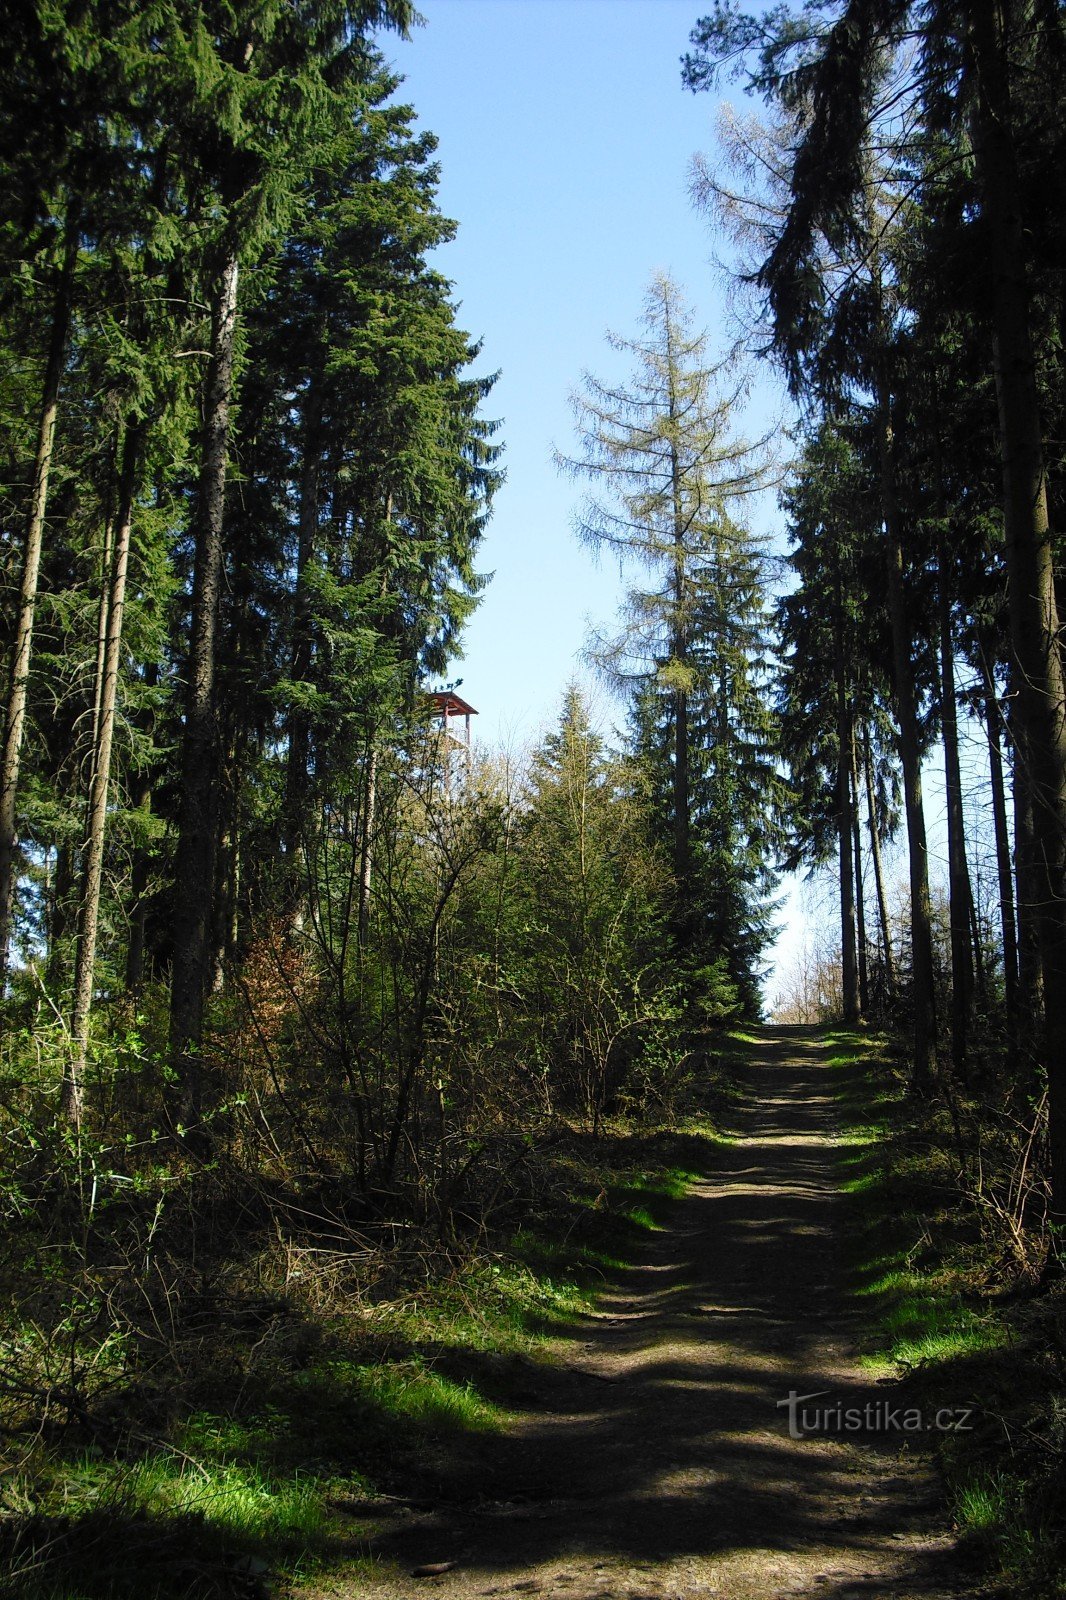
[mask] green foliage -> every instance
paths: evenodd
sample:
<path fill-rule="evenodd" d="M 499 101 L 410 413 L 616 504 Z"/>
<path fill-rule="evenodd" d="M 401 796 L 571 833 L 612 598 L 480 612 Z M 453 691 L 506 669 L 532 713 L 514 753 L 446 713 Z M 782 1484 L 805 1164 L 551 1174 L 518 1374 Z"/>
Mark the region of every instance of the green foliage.
<path fill-rule="evenodd" d="M 625 764 L 607 759 L 578 691 L 569 689 L 559 727 L 534 755 L 528 808 L 519 825 L 516 849 L 521 927 L 514 980 L 532 1000 L 524 1018 L 525 1046 L 543 1074 L 547 1090 L 586 1117 L 595 1130 L 607 1102 L 619 1092 L 634 1061 L 648 1062 L 648 1052 L 676 1047 L 679 989 L 666 961 L 666 921 L 669 881 L 660 848 L 651 835 L 648 814 L 628 787 Z"/>
<path fill-rule="evenodd" d="M 735 1008 L 757 1015 L 759 958 L 769 937 L 773 858 L 785 796 L 777 765 L 775 716 L 770 702 L 768 623 L 764 600 L 760 542 L 740 518 L 744 502 L 766 488 L 770 469 L 765 439 L 752 445 L 735 432 L 745 379 L 709 359 L 707 335 L 696 333 L 676 283 L 659 276 L 647 293 L 641 338 L 610 342 L 634 358 L 634 373 L 622 389 L 588 377 L 573 403 L 582 454 L 559 464 L 594 487 L 578 519 L 578 535 L 597 548 L 607 548 L 648 578 L 629 589 L 619 634 L 596 643 L 592 654 L 613 683 L 631 696 L 634 751 L 657 816 L 657 837 L 669 849 L 675 884 L 673 931 L 677 958 L 690 977 L 693 1009 L 721 1017 Z"/>
<path fill-rule="evenodd" d="M 840 1034 L 836 1089 L 843 1126 L 839 1157 L 841 1184 L 849 1214 L 849 1265 L 855 1308 L 862 1321 L 865 1365 L 880 1377 L 894 1375 L 911 1403 L 932 1414 L 939 1406 L 971 1407 L 966 1434 L 943 1434 L 936 1442 L 958 1531 L 978 1546 L 985 1568 L 992 1564 L 1008 1588 L 1049 1597 L 1061 1591 L 1066 1530 L 1061 1484 L 1063 1304 L 1058 1292 L 1034 1301 L 1002 1296 L 996 1287 L 1010 1225 L 993 1199 L 999 1189 L 1011 1190 L 1017 1150 L 996 1131 L 994 1119 L 973 1101 L 956 1107 L 953 1118 L 942 1104 L 908 1105 L 902 1076 L 877 1037 Z"/>

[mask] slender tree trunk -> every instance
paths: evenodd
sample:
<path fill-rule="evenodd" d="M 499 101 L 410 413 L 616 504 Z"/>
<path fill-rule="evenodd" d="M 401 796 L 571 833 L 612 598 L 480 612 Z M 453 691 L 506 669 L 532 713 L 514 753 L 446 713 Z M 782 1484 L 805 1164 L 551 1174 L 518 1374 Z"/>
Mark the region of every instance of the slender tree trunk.
<path fill-rule="evenodd" d="M 235 254 L 224 264 L 215 300 L 210 361 L 206 386 L 201 461 L 195 521 L 196 546 L 182 760 L 178 843 L 175 862 L 174 951 L 170 1016 L 170 1052 L 179 1087 L 179 1121 L 187 1130 L 199 1127 L 203 1087 L 200 1051 L 212 921 L 219 753 L 215 706 L 217 628 L 224 568 L 223 521 L 238 314 L 238 259 Z"/>
<path fill-rule="evenodd" d="M 863 751 L 868 827 L 870 841 L 887 989 L 891 997 L 897 992 L 897 981 L 881 849 L 880 836 L 876 813 L 876 803 L 871 744 L 868 726 L 863 728 Z"/>
<path fill-rule="evenodd" d="M 1014 0 L 970 0 L 970 40 L 977 93 L 977 161 L 991 269 L 993 348 L 1003 475 L 1008 594 L 1018 722 L 1024 733 L 1033 803 L 1036 918 L 1046 990 L 1056 1001 L 1044 1007 L 1042 1054 L 1048 1082 L 1049 1136 L 1053 1220 L 1066 1224 L 1066 1004 L 1061 1003 L 1066 991 L 1066 701 L 1054 575 L 1054 543 L 1049 523 L 1043 434 L 1031 324 L 1031 299 L 1026 262 L 1024 196 L 1014 144 L 1015 111 L 1012 102 L 1011 61 L 1029 23 Z"/>
<path fill-rule="evenodd" d="M 65 362 L 78 248 L 76 223 L 70 220 L 54 298 L 49 345 L 44 378 L 28 516 L 0 764 L 0 990 L 2 994 L 8 971 L 18 869 L 17 797 L 35 619 L 35 611 L 60 389 Z"/>
<path fill-rule="evenodd" d="M 1033 1093 L 1037 1087 L 1045 1004 L 1045 976 L 1038 918 L 1038 876 L 1032 783 L 1026 743 L 1017 718 L 1017 703 L 1013 701 L 1011 711 L 1011 742 L 1013 750 L 1012 788 L 1015 842 L 1015 887 L 1018 922 L 1019 996 L 1019 1062 L 1022 1093 Z"/>
<path fill-rule="evenodd" d="M 974 965 L 975 992 L 979 1007 L 986 1011 L 989 994 L 987 965 L 982 930 L 971 882 L 968 887 L 968 907 L 970 934 Z"/>
<path fill-rule="evenodd" d="M 121 648 L 133 512 L 140 452 L 141 429 L 133 424 L 126 430 L 108 592 L 103 655 L 95 701 L 97 715 L 82 875 L 72 1011 L 70 1064 L 61 1099 L 62 1114 L 76 1126 L 80 1125 L 83 1106 L 83 1088 L 95 972 L 95 962 L 104 859 L 112 750 L 121 658 Z"/>
<path fill-rule="evenodd" d="M 357 933 L 359 946 L 365 948 L 369 930 L 369 918 L 373 871 L 373 833 L 376 817 L 377 763 L 376 737 L 372 732 L 368 746 L 364 785 L 358 901 Z"/>
<path fill-rule="evenodd" d="M 674 868 L 678 883 L 678 891 L 686 902 L 686 923 L 691 909 L 689 905 L 690 815 L 688 696 L 686 691 L 675 691 L 674 827 Z"/>
<path fill-rule="evenodd" d="M 55 870 L 52 883 L 48 921 L 48 946 L 46 968 L 46 979 L 49 992 L 58 1000 L 64 986 L 65 948 L 71 924 L 72 901 L 75 883 L 74 853 L 70 841 L 64 840 L 57 845 Z"/>
<path fill-rule="evenodd" d="M 852 720 L 852 738 L 849 767 L 854 866 L 858 969 L 859 1004 L 861 1016 L 865 1018 L 870 1014 L 870 999 L 868 957 L 868 945 L 861 845 L 861 833 L 854 725 Z"/>
<path fill-rule="evenodd" d="M 1000 710 L 990 672 L 983 663 L 986 732 L 989 752 L 989 765 L 998 883 L 1007 1038 L 1009 1056 L 1016 1069 L 1018 1041 L 1017 1033 L 1019 976 L 1018 971 L 1018 947 L 1013 888 L 1000 729 Z"/>
<path fill-rule="evenodd" d="M 974 959 L 970 933 L 972 896 L 966 852 L 961 774 L 959 757 L 957 710 L 954 675 L 954 653 L 951 630 L 948 559 L 943 543 L 939 555 L 938 595 L 942 733 L 944 749 L 949 871 L 949 913 L 952 981 L 951 1010 L 952 1063 L 965 1081 L 969 1047 L 969 1031 L 973 1005 Z"/>
<path fill-rule="evenodd" d="M 921 751 L 912 660 L 913 643 L 906 608 L 902 528 L 896 491 L 891 411 L 887 384 L 883 376 L 878 379 L 878 430 L 882 507 L 886 536 L 886 572 L 893 655 L 893 685 L 903 782 L 908 843 L 913 1013 L 913 1085 L 918 1092 L 925 1092 L 936 1070 L 936 1021 L 927 842 L 922 792 Z"/>
<path fill-rule="evenodd" d="M 691 880 L 690 751 L 688 689 L 679 684 L 674 690 L 674 727 L 675 737 L 673 787 L 674 822 L 673 863 L 677 889 L 679 913 L 677 927 L 682 948 L 690 944 L 694 933 L 694 912 Z M 674 611 L 671 633 L 671 647 L 678 666 L 683 669 L 687 664 L 685 522 L 682 495 L 681 467 L 676 444 L 672 435 L 670 446 L 673 551 Z M 671 317 L 667 315 L 665 325 L 668 384 L 668 413 L 672 429 L 677 421 L 676 368 Z"/>
<path fill-rule="evenodd" d="M 210 966 L 210 993 L 220 993 L 224 987 L 228 965 L 234 961 L 239 944 L 241 877 L 241 796 L 247 753 L 247 730 L 231 723 L 225 738 L 224 777 L 220 779 L 220 796 L 217 808 L 218 834 L 216 850 L 215 917 L 212 932 L 212 952 Z"/>
<path fill-rule="evenodd" d="M 673 788 L 674 822 L 674 868 L 681 913 L 679 920 L 683 943 L 689 944 L 693 933 L 693 912 L 690 877 L 691 855 L 690 739 L 688 717 L 688 692 L 682 685 L 674 689 L 675 733 Z M 679 667 L 687 665 L 688 648 L 685 624 L 685 573 L 684 522 L 681 492 L 680 465 L 676 449 L 671 446 L 671 479 L 673 511 L 674 557 L 674 611 L 672 648 Z M 669 414 L 674 415 L 674 398 L 671 392 Z"/>
<path fill-rule="evenodd" d="M 308 574 L 314 555 L 319 517 L 320 471 L 320 429 L 322 410 L 321 380 L 317 374 L 311 378 L 305 402 L 297 558 L 294 600 L 294 620 L 289 675 L 295 686 L 306 682 L 311 670 L 311 610 L 308 592 Z M 284 841 L 287 861 L 292 870 L 292 893 L 299 895 L 298 861 L 307 792 L 310 731 L 307 712 L 296 703 L 289 712 Z"/>
<path fill-rule="evenodd" d="M 147 896 L 150 866 L 148 850 L 140 844 L 135 851 L 131 873 L 131 898 L 125 971 L 125 986 L 128 994 L 135 996 L 139 994 L 143 985 L 147 914 Z M 149 776 L 146 771 L 140 775 L 131 798 L 133 809 L 147 819 L 151 813 L 152 790 Z"/>
<path fill-rule="evenodd" d="M 841 613 L 842 599 L 838 582 L 834 623 L 834 672 L 837 706 L 836 820 L 838 837 L 843 1019 L 848 1026 L 857 1025 L 860 1013 L 855 922 L 855 901 L 851 796 L 851 745 L 852 735 L 850 705 L 847 693 Z"/>
<path fill-rule="evenodd" d="M 125 974 L 126 991 L 132 996 L 139 994 L 144 978 L 148 899 L 151 867 L 151 853 L 146 843 L 139 843 L 134 851 L 131 875 L 130 906 Z M 131 807 L 142 820 L 142 827 L 146 834 L 152 807 L 152 770 L 149 764 L 136 773 L 132 786 Z M 158 684 L 159 668 L 154 661 L 145 667 L 144 682 L 146 687 L 153 688 Z M 142 730 L 151 734 L 150 719 Z"/>
<path fill-rule="evenodd" d="M 113 501 L 114 490 L 113 485 L 109 490 L 107 512 L 104 523 L 100 576 L 96 657 L 94 675 L 94 694 L 91 739 L 92 762 L 98 749 L 107 651 L 108 625 L 114 564 L 116 521 L 121 514 L 121 505 L 117 509 Z M 124 448 L 122 430 L 116 425 L 112 452 L 110 477 L 114 477 L 118 466 L 118 459 Z M 118 491 L 120 501 L 122 492 L 121 484 Z"/>

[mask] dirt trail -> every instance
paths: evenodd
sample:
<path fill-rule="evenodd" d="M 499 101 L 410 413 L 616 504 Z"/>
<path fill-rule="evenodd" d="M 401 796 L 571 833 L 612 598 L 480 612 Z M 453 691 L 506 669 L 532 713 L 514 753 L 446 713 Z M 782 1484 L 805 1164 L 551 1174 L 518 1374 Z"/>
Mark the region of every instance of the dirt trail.
<path fill-rule="evenodd" d="M 678 1205 L 672 1227 L 650 1237 L 644 1258 L 619 1277 L 538 1387 L 538 1405 L 498 1445 L 476 1499 L 458 1495 L 456 1505 L 407 1513 L 382 1524 L 373 1542 L 377 1571 L 319 1581 L 315 1599 L 443 1594 L 449 1600 L 542 1593 L 588 1600 L 656 1600 L 716 1595 L 728 1600 L 822 1597 L 826 1600 L 944 1600 L 970 1592 L 957 1571 L 950 1537 L 937 1513 L 938 1487 L 928 1461 L 872 1434 L 790 1439 L 781 1398 L 820 1390 L 851 1404 L 890 1400 L 893 1392 L 859 1371 L 849 1338 L 832 1155 L 833 1110 L 824 1049 L 813 1029 L 766 1029 L 746 1072 L 744 1103 L 735 1118 L 736 1144 L 721 1150 L 714 1172 Z M 440 1577 L 409 1576 L 422 1563 L 458 1563 Z"/>

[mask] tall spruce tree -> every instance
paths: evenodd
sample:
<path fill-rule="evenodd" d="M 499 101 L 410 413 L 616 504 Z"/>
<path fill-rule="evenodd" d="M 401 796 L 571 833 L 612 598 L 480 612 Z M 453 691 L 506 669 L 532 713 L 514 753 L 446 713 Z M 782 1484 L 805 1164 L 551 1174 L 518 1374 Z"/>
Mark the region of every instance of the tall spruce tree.
<path fill-rule="evenodd" d="M 198 472 L 191 525 L 194 553 L 173 916 L 174 946 L 169 1048 L 180 1086 L 177 1120 L 188 1127 L 199 1124 L 202 1089 L 200 1054 L 216 883 L 217 816 L 221 753 L 217 709 L 218 632 L 225 563 L 225 501 L 241 319 L 241 270 L 276 255 L 316 160 L 351 114 L 351 92 L 367 74 L 366 32 L 373 24 L 406 28 L 413 14 L 406 0 L 358 0 L 296 13 L 280 3 L 218 8 L 216 14 L 175 15 L 169 42 L 171 59 L 183 73 L 188 100 L 175 103 L 176 138 L 200 215 L 212 218 L 203 266 L 210 308 L 209 357 L 203 390 Z"/>

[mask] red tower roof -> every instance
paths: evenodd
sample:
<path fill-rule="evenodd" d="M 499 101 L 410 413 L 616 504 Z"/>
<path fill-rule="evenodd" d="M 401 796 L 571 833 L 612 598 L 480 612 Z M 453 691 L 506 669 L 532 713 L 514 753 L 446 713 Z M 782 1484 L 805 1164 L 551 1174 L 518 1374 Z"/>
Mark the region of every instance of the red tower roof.
<path fill-rule="evenodd" d="M 428 697 L 434 704 L 437 710 L 446 718 L 451 715 L 474 715 L 478 714 L 476 709 L 452 691 L 436 691 L 430 693 Z"/>

